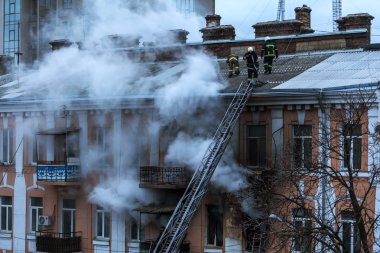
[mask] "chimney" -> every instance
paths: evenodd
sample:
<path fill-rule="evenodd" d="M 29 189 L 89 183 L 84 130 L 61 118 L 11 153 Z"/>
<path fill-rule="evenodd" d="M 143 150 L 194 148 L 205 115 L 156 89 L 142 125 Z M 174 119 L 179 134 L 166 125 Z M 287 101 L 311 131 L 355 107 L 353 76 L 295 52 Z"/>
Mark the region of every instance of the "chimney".
<path fill-rule="evenodd" d="M 74 43 L 72 42 L 67 39 L 56 39 L 58 40 L 53 40 L 48 43 L 52 46 L 52 49 L 53 51 L 58 50 L 62 48 L 66 48 L 71 46 Z"/>
<path fill-rule="evenodd" d="M 303 24 L 301 27 L 301 34 L 309 33 L 313 33 L 314 31 L 315 30 L 311 29 L 311 18 L 310 14 L 312 10 L 311 8 L 306 5 L 301 6 L 303 7 L 296 7 L 295 10 L 295 18 L 303 23 Z"/>
<path fill-rule="evenodd" d="M 338 27 L 339 31 L 344 31 L 348 30 L 364 28 L 368 30 L 370 33 L 371 27 L 371 21 L 375 18 L 367 13 L 360 13 L 358 14 L 350 14 L 335 21 L 338 23 Z"/>
<path fill-rule="evenodd" d="M 235 40 L 235 28 L 231 25 L 220 25 L 221 16 L 217 15 L 208 15 L 205 17 L 206 21 L 206 27 L 199 30 L 203 34 L 202 39 L 203 37 L 203 42 L 207 41 L 218 40 Z"/>
<path fill-rule="evenodd" d="M 140 37 L 121 34 L 112 34 L 114 35 L 109 35 L 105 37 L 104 37 L 102 42 L 106 44 L 106 46 L 110 46 L 116 48 L 123 48 L 134 47 L 138 47 L 140 43 Z"/>
<path fill-rule="evenodd" d="M 220 24 L 221 16 L 219 15 L 208 15 L 205 17 L 206 21 L 206 27 L 211 27 L 220 26 Z"/>
<path fill-rule="evenodd" d="M 3 75 L 9 73 L 11 71 L 11 67 L 14 60 L 14 58 L 10 56 L 6 55 L 0 55 L 0 75 Z"/>
<path fill-rule="evenodd" d="M 187 35 L 190 33 L 188 31 L 181 29 L 176 29 L 172 30 L 169 30 L 169 31 L 172 35 L 174 42 L 175 43 L 186 44 L 187 39 Z"/>

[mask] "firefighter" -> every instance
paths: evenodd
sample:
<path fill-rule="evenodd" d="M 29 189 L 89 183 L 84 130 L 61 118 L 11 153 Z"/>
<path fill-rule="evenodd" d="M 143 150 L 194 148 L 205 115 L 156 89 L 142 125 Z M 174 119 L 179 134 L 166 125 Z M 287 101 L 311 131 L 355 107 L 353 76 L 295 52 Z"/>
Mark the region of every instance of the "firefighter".
<path fill-rule="evenodd" d="M 266 37 L 265 40 L 265 42 L 262 47 L 261 52 L 261 58 L 265 57 L 264 58 L 264 70 L 265 70 L 264 74 L 271 74 L 272 69 L 273 61 L 278 58 L 278 51 L 276 45 L 271 39 L 270 37 Z"/>
<path fill-rule="evenodd" d="M 240 74 L 239 63 L 239 57 L 236 55 L 232 53 L 227 57 L 228 71 L 228 77 L 230 78 L 234 75 L 232 74 L 238 75 Z"/>
<path fill-rule="evenodd" d="M 252 74 L 254 79 L 258 77 L 258 65 L 259 67 L 258 57 L 254 50 L 253 51 L 253 47 L 248 47 L 248 49 L 243 58 L 246 62 L 247 63 L 248 75 L 248 80 L 246 81 L 251 82 L 252 80 Z"/>

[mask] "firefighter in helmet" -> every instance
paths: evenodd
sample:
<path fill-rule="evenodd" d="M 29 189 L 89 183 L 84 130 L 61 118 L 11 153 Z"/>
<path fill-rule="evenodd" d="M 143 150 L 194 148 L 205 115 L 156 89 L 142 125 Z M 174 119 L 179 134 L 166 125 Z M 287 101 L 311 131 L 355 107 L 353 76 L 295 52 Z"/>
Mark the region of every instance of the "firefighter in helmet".
<path fill-rule="evenodd" d="M 261 58 L 265 57 L 264 58 L 264 70 L 265 70 L 264 74 L 271 74 L 272 69 L 273 61 L 278 58 L 278 51 L 276 45 L 271 39 L 271 38 L 267 36 L 265 39 L 265 42 L 262 47 L 261 52 Z"/>
<path fill-rule="evenodd" d="M 257 78 L 258 76 L 258 68 L 259 66 L 258 57 L 253 48 L 254 47 L 248 47 L 248 49 L 243 58 L 246 62 L 247 63 L 248 75 L 248 82 L 249 82 L 253 80 L 252 78 Z"/>
<path fill-rule="evenodd" d="M 228 77 L 230 78 L 234 75 L 232 74 L 238 75 L 240 74 L 239 63 L 239 57 L 236 55 L 232 53 L 231 52 L 227 58 L 227 61 L 226 61 L 228 65 Z"/>

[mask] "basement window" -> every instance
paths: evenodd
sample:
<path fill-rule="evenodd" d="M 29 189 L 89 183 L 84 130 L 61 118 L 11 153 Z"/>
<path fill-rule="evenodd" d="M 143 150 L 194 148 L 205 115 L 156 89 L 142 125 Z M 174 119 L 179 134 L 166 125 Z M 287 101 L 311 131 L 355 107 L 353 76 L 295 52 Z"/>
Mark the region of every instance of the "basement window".
<path fill-rule="evenodd" d="M 223 213 L 221 209 L 221 207 L 212 205 L 208 206 L 207 207 L 207 244 L 213 246 L 223 246 Z"/>

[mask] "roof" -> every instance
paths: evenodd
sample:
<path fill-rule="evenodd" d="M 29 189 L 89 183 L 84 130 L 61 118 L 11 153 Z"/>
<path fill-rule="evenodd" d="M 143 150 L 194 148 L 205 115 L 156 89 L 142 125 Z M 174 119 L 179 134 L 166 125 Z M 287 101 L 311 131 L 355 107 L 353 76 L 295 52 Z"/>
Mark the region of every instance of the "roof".
<path fill-rule="evenodd" d="M 346 52 L 336 53 L 322 62 L 316 65 L 297 76 L 278 86 L 274 89 L 299 89 L 334 88 L 378 83 L 380 79 L 380 51 L 367 51 L 355 52 L 350 51 Z"/>
<path fill-rule="evenodd" d="M 270 89 L 275 87 L 293 78 L 307 70 L 323 61 L 332 55 L 333 55 L 333 52 L 322 53 L 290 55 L 280 56 L 273 65 L 272 74 L 268 75 L 264 75 L 264 70 L 263 63 L 264 62 L 260 61 L 259 72 L 259 80 L 268 83 L 260 88 L 258 89 Z M 240 75 L 232 78 L 228 78 L 228 68 L 227 63 L 222 59 L 219 63 L 221 70 L 221 76 L 224 80 L 228 80 L 229 84 L 227 89 L 223 90 L 223 92 L 231 92 L 234 90 L 236 90 L 241 82 L 247 80 L 247 70 L 245 62 L 242 60 L 239 62 L 241 71 Z"/>

